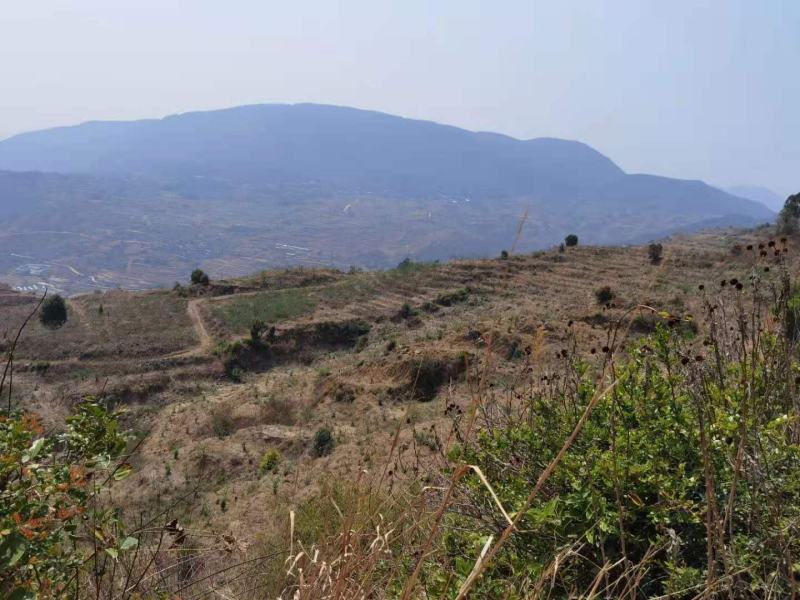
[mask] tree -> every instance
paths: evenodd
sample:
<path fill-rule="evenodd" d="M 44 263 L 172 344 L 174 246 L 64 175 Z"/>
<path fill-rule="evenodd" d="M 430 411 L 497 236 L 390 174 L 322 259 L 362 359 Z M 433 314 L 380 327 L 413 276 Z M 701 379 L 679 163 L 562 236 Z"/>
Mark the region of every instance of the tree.
<path fill-rule="evenodd" d="M 198 285 L 208 285 L 210 281 L 209 276 L 201 269 L 197 268 L 191 272 L 191 283 Z"/>
<path fill-rule="evenodd" d="M 45 299 L 40 309 L 39 316 L 40 321 L 47 329 L 58 329 L 66 323 L 68 317 L 66 303 L 63 297 L 58 294 L 56 294 Z"/>
<path fill-rule="evenodd" d="M 650 243 L 648 249 L 648 256 L 652 264 L 658 264 L 661 262 L 663 253 L 663 248 L 662 244 L 658 243 Z"/>
<path fill-rule="evenodd" d="M 503 260 L 505 260 L 509 258 L 509 254 L 507 250 L 502 250 L 500 254 L 500 258 Z"/>
<path fill-rule="evenodd" d="M 578 245 L 578 236 L 574 234 L 570 234 L 565 237 L 565 238 L 564 242 L 567 247 L 573 247 Z"/>
<path fill-rule="evenodd" d="M 787 198 L 783 208 L 780 212 L 778 217 L 777 226 L 778 233 L 783 234 L 793 234 L 798 232 L 798 223 L 800 223 L 800 192 Z"/>

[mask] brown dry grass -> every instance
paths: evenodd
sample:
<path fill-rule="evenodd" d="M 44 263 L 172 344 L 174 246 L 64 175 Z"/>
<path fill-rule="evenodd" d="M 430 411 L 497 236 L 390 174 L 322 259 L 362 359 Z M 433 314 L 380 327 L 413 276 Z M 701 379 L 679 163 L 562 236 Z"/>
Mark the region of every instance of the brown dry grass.
<path fill-rule="evenodd" d="M 35 326 L 21 346 L 21 360 L 54 360 L 47 375 L 21 372 L 19 377 L 41 407 L 69 394 L 140 384 L 141 390 L 122 400 L 131 410 L 130 424 L 148 435 L 135 458 L 137 472 L 121 488 L 130 514 L 170 505 L 189 494 L 180 520 L 199 531 L 235 531 L 236 537 L 253 546 L 267 539 L 287 542 L 288 511 L 316 501 L 326 481 L 356 482 L 362 472 L 383 474 L 380 483 L 361 481 L 379 508 L 385 495 L 422 481 L 422 474 L 441 463 L 442 452 L 414 432 L 429 431 L 448 447 L 454 411 L 474 416 L 476 388 L 491 382 L 479 380 L 491 361 L 492 387 L 514 389 L 521 362 L 532 358 L 545 365 L 577 341 L 587 360 L 602 364 L 602 347 L 608 343 L 606 323 L 638 304 L 688 313 L 699 311 L 698 284 L 715 285 L 720 279 L 743 274 L 749 257 L 731 255 L 731 247 L 759 240 L 759 233 L 718 232 L 676 238 L 665 243 L 665 259 L 659 267 L 649 264 L 646 247 L 614 248 L 581 247 L 496 260 L 462 260 L 401 273 L 330 275 L 328 279 L 281 276 L 275 285 L 266 274 L 247 281 L 275 289 L 300 281 L 299 293 L 316 295 L 313 310 L 274 324 L 281 332 L 316 321 L 362 318 L 373 324 L 365 342 L 354 349 L 320 353 L 310 362 L 285 362 L 264 372 L 247 372 L 241 385 L 224 380 L 207 353 L 185 358 L 163 358 L 194 350 L 198 343 L 184 299 L 168 291 L 148 294 L 109 293 L 71 299 L 70 322 L 56 333 Z M 444 373 L 431 402 L 414 402 L 414 368 L 431 357 L 467 360 L 467 373 Z M 229 338 L 245 333 L 212 319 L 214 306 L 241 300 L 241 296 L 200 299 L 200 314 L 216 336 Z M 332 429 L 337 443 L 332 455 L 316 459 L 310 451 L 312 435 L 323 426 Z M 0 307 L 0 340 L 6 338 L 21 314 L 15 300 Z M 261 456 L 274 447 L 283 457 L 276 472 L 262 478 L 258 467 Z M 368 547 L 381 537 L 376 527 L 378 510 L 361 525 L 359 543 Z M 391 510 L 398 515 L 419 511 L 418 499 L 397 496 Z M 606 284 L 616 293 L 611 308 L 598 308 L 593 292 Z M 430 307 L 442 293 L 468 288 L 464 301 Z M 376 555 L 361 552 L 367 563 L 337 566 L 349 571 L 375 567 Z M 405 302 L 415 311 L 414 319 L 394 319 Z M 334 392 L 339 389 L 351 391 L 346 402 Z M 301 558 L 294 557 L 312 567 L 313 553 Z M 214 427 L 214 419 L 226 421 L 225 428 Z M 160 383 L 148 393 L 147 381 Z M 80 368 L 91 371 L 76 380 Z"/>

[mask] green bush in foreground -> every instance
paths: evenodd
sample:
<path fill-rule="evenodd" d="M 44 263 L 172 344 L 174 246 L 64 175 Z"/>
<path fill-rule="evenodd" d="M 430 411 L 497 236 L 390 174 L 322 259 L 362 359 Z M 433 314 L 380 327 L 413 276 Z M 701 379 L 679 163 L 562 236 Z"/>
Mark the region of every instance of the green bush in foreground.
<path fill-rule="evenodd" d="M 522 509 L 522 518 L 472 589 L 472 597 L 491 598 L 526 597 L 537 589 L 545 589 L 549 598 L 585 597 L 593 589 L 602 597 L 659 598 L 732 597 L 791 597 L 800 579 L 800 417 L 794 391 L 800 367 L 791 339 L 778 319 L 792 301 L 785 279 L 762 295 L 755 289 L 752 309 L 742 302 L 739 315 L 720 316 L 709 300 L 706 342 L 692 344 L 670 320 L 628 352 L 624 359 L 605 358 L 615 362 L 613 387 L 610 377 L 599 382 L 585 363 L 570 366 L 569 385 L 548 379 L 515 411 L 491 412 L 493 419 L 462 452 L 462 463 L 478 466 L 497 495 L 497 501 L 478 476 L 467 475 L 443 527 L 442 553 L 424 576 L 432 596 L 452 597 L 470 574 L 487 540 L 495 543 L 509 524 L 498 503 L 513 517 Z M 526 502 L 548 463 L 554 459 L 591 403 L 585 425 L 530 503 Z M 719 301 L 739 301 L 743 291 L 728 287 Z M 770 306 L 765 302 L 767 296 L 778 300 Z"/>
<path fill-rule="evenodd" d="M 78 597 L 79 573 L 92 558 L 100 564 L 136 547 L 139 540 L 124 535 L 113 512 L 103 510 L 97 501 L 111 481 L 125 477 L 131 470 L 115 463 L 126 448 L 126 439 L 118 430 L 116 419 L 97 402 L 89 401 L 80 404 L 73 415 L 68 418 L 63 433 L 45 433 L 36 416 L 25 412 L 0 412 L 0 597 L 14 599 L 45 597 Z"/>

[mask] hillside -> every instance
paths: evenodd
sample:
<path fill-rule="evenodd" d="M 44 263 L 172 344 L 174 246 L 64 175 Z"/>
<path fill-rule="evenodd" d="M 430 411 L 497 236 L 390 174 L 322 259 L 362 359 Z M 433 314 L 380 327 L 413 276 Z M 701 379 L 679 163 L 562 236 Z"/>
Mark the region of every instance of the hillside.
<path fill-rule="evenodd" d="M 624 366 L 623 354 L 638 347 L 661 326 L 678 327 L 681 356 L 707 354 L 714 335 L 735 336 L 700 318 L 715 301 L 726 314 L 743 304 L 735 283 L 755 281 L 768 296 L 781 290 L 783 272 L 797 270 L 794 242 L 770 242 L 770 229 L 743 232 L 719 231 L 673 238 L 664 243 L 662 262 L 648 260 L 648 247 L 580 247 L 485 260 L 462 260 L 439 264 L 407 262 L 392 271 L 349 273 L 327 269 L 272 270 L 233 280 L 138 293 L 115 291 L 71 298 L 67 325 L 53 332 L 34 321 L 24 333 L 16 352 L 13 398 L 43 417 L 45 426 L 56 426 L 80 399 L 99 394 L 123 412 L 122 421 L 141 442 L 131 460 L 135 474 L 115 487 L 127 518 L 137 521 L 166 509 L 186 529 L 192 550 L 216 568 L 288 545 L 288 511 L 295 511 L 295 535 L 306 544 L 323 544 L 324 536 L 335 533 L 340 514 L 359 507 L 353 495 L 358 477 L 385 477 L 395 503 L 416 497 L 418 484 L 443 485 L 440 474 L 460 444 L 476 398 L 481 398 L 479 425 L 487 431 L 518 409 L 517 401 L 536 390 L 552 400 L 584 393 L 580 377 L 606 371 L 611 346 Z M 18 325 L 36 302 L 34 297 L 0 289 L 0 345 L 7 350 Z M 258 563 L 257 588 L 275 590 L 286 574 L 279 563 Z M 556 427 L 557 415 L 543 403 L 541 410 L 559 445 L 567 434 Z M 218 580 L 234 598 L 248 597 L 233 575 Z M 178 587 L 207 568 L 199 561 L 193 575 L 169 576 L 162 585 Z M 491 460 L 483 466 L 495 481 L 524 471 L 503 469 L 494 473 Z M 602 436 L 607 427 L 592 431 L 577 457 L 591 457 L 593 435 Z M 633 494 L 629 511 L 654 499 Z M 468 488 L 458 502 L 477 502 L 476 490 Z M 319 431 L 331 433 L 331 445 L 320 446 Z M 402 517 L 385 506 L 379 519 Z M 577 415 L 564 405 L 570 428 Z M 648 456 L 661 446 L 649 437 Z M 417 520 L 429 509 L 416 507 Z M 165 549 L 160 565 L 171 562 Z M 608 286 L 609 299 L 597 294 Z M 481 550 L 470 546 L 467 557 Z"/>
<path fill-rule="evenodd" d="M 0 142 L 0 210 L 0 277 L 18 288 L 43 289 L 46 285 L 69 293 L 119 287 L 140 289 L 171 284 L 199 265 L 217 277 L 241 275 L 268 266 L 391 267 L 406 257 L 421 260 L 492 256 L 515 243 L 520 216 L 529 214 L 515 247 L 527 251 L 551 246 L 572 231 L 587 243 L 635 243 L 712 226 L 749 226 L 773 220 L 775 214 L 756 202 L 733 196 L 699 182 L 625 173 L 608 158 L 583 143 L 548 138 L 525 140 L 342 107 L 303 104 L 249 106 L 132 122 L 95 122 L 19 135 Z"/>

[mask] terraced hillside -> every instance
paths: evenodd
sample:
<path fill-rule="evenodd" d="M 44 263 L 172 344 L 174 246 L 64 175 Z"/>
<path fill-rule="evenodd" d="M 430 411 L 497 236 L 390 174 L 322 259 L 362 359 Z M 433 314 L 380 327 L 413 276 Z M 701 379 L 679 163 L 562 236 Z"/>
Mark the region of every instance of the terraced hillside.
<path fill-rule="evenodd" d="M 63 328 L 51 332 L 33 319 L 16 348 L 13 395 L 54 421 L 82 396 L 104 395 L 126 410 L 125 423 L 144 438 L 132 459 L 137 473 L 125 482 L 126 508 L 133 514 L 189 498 L 182 521 L 197 531 L 239 528 L 234 534 L 255 545 L 285 529 L 287 511 L 332 481 L 344 481 L 381 464 L 392 452 L 392 478 L 414 478 L 424 465 L 441 459 L 442 441 L 452 434 L 453 417 L 467 409 L 476 380 L 490 378 L 495 394 L 514 389 L 521 370 L 532 368 L 557 374 L 562 354 L 583 355 L 589 364 L 604 361 L 603 349 L 619 318 L 631 314 L 629 337 L 648 331 L 656 317 L 642 305 L 687 319 L 703 302 L 703 286 L 754 273 L 769 279 L 773 248 L 762 256 L 757 244 L 769 241 L 769 229 L 745 232 L 725 230 L 666 240 L 663 259 L 656 265 L 648 257 L 648 247 L 579 247 L 487 260 L 465 260 L 446 263 L 405 263 L 390 271 L 345 273 L 331 270 L 299 269 L 266 272 L 242 279 L 144 293 L 108 292 L 69 299 L 69 320 Z M 0 343 L 7 351 L 20 323 L 36 304 L 36 298 L 0 289 Z M 315 434 L 327 428 L 336 442 L 329 455 L 315 450 Z M 601 303 L 596 292 L 607 285 L 612 296 Z M 791 246 L 780 257 L 797 267 Z M 275 452 L 277 464 L 265 469 L 264 457 Z M 257 321 L 265 322 L 254 334 L 250 328 Z"/>

